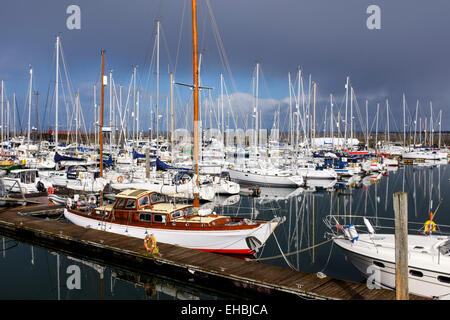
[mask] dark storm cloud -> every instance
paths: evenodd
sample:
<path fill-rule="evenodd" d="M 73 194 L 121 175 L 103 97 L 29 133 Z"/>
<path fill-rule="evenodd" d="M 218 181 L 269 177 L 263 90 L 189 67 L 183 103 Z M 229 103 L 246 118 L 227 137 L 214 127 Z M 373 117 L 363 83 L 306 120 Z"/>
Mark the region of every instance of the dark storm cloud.
<path fill-rule="evenodd" d="M 287 77 L 289 71 L 294 78 L 297 67 L 301 67 L 306 77 L 310 74 L 317 83 L 323 104 L 331 92 L 338 96 L 343 96 L 346 75 L 350 77 L 361 107 L 366 98 L 370 99 L 371 115 L 377 102 L 383 103 L 388 97 L 399 127 L 402 115 L 401 98 L 402 92 L 406 92 L 409 112 L 413 115 L 416 98 L 421 100 L 421 116 L 429 116 L 429 100 L 433 100 L 434 112 L 443 109 L 444 129 L 450 129 L 449 103 L 450 45 L 448 41 L 450 2 L 442 0 L 431 1 L 407 0 L 390 1 L 334 0 L 312 1 L 279 0 L 275 1 L 237 0 L 222 1 L 210 0 L 236 86 L 237 91 L 251 94 L 251 79 L 256 61 L 261 63 L 264 78 L 261 82 L 261 98 L 278 100 L 285 109 L 288 94 Z M 161 76 L 167 78 L 167 64 L 171 64 L 173 71 L 177 60 L 177 79 L 187 82 L 191 80 L 191 30 L 190 1 L 174 0 L 155 1 L 147 0 L 114 1 L 108 0 L 61 1 L 57 0 L 23 1 L 2 1 L 0 24 L 2 29 L 0 61 L 0 77 L 5 80 L 9 92 L 16 91 L 25 99 L 28 75 L 28 63 L 35 67 L 36 85 L 40 91 L 46 92 L 51 78 L 55 34 L 61 33 L 64 51 L 74 84 L 84 99 L 83 105 L 89 105 L 92 94 L 91 85 L 99 79 L 100 48 L 107 51 L 107 70 L 114 69 L 115 82 L 128 86 L 132 65 L 139 64 L 143 84 L 152 54 L 155 31 L 155 19 L 161 19 L 163 26 L 163 38 L 161 42 Z M 199 0 L 199 47 L 203 55 L 202 76 L 205 82 L 217 88 L 218 74 L 222 71 L 231 80 L 219 57 L 208 8 L 204 0 Z M 81 7 L 81 30 L 70 31 L 66 27 L 66 9 L 71 3 Z M 373 3 L 381 7 L 381 30 L 370 30 L 366 27 L 367 7 Z M 266 123 L 271 123 L 272 115 L 268 113 Z M 167 92 L 167 84 L 160 89 Z M 182 36 L 179 48 L 180 27 Z"/>

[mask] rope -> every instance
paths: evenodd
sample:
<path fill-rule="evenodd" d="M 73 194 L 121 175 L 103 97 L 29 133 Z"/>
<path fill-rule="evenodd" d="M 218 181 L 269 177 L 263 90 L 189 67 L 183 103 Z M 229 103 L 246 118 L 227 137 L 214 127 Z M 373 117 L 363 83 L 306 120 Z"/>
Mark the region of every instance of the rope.
<path fill-rule="evenodd" d="M 4 247 L 6 248 L 0 250 L 0 252 L 4 252 L 8 250 L 18 246 L 18 242 L 15 242 L 14 244 L 8 247 Z M 9 240 L 8 242 L 10 242 Z M 6 241 L 5 242 L 6 244 Z"/>
<path fill-rule="evenodd" d="M 279 249 L 281 253 L 283 258 L 290 268 L 296 270 L 296 269 L 289 261 L 284 254 L 280 246 L 275 233 L 274 232 L 274 237 L 278 246 Z M 261 257 L 260 259 L 262 259 Z"/>
<path fill-rule="evenodd" d="M 283 254 L 275 256 L 261 258 L 255 259 L 245 259 L 248 261 L 261 261 L 275 259 L 283 257 L 285 257 L 299 253 L 301 253 L 307 251 L 325 244 L 333 240 L 332 239 L 332 238 L 329 239 L 324 241 L 318 244 L 305 248 L 292 252 L 285 254 L 281 253 Z M 278 245 L 278 243 L 275 234 L 274 235 Z M 280 250 L 282 253 L 281 249 Z"/>

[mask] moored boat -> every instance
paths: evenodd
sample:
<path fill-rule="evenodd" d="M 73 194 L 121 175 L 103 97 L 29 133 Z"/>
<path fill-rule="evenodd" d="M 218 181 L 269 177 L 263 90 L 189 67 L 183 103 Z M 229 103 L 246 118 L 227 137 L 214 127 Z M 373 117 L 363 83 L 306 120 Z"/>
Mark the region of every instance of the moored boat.
<path fill-rule="evenodd" d="M 391 233 L 377 233 L 376 230 L 385 229 L 392 229 L 392 226 L 380 226 L 380 221 L 385 224 L 393 219 L 376 217 L 371 223 L 368 217 L 356 216 L 330 216 L 325 217 L 324 222 L 332 232 L 333 242 L 342 249 L 349 260 L 360 272 L 370 280 L 369 284 L 395 290 L 395 235 Z M 441 225 L 437 228 L 436 224 L 431 219 L 418 229 L 415 235 L 410 228 L 407 239 L 408 245 L 408 282 L 409 292 L 416 295 L 445 300 L 450 299 L 450 237 L 448 233 L 443 233 L 442 229 L 450 227 Z"/>
<path fill-rule="evenodd" d="M 139 189 L 130 189 L 117 194 L 114 204 L 95 207 L 91 204 L 80 205 L 69 201 L 68 206 L 64 211 L 65 217 L 73 223 L 84 227 L 95 228 L 106 231 L 144 239 L 148 235 L 153 234 L 158 242 L 166 243 L 204 251 L 239 254 L 253 254 L 264 244 L 278 225 L 284 221 L 285 217 L 276 217 L 269 221 L 265 220 L 257 220 L 219 215 L 195 208 L 191 205 L 168 202 L 168 198 L 158 193 Z"/>

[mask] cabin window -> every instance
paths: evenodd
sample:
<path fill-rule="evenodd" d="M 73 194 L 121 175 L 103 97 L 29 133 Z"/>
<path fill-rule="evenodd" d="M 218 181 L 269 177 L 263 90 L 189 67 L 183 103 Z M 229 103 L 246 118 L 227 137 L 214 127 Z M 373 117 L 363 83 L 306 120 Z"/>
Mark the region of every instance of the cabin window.
<path fill-rule="evenodd" d="M 179 210 L 173 213 L 172 214 L 172 218 L 174 219 L 180 217 L 184 216 L 183 215 L 183 211 L 181 210 Z"/>
<path fill-rule="evenodd" d="M 417 277 L 423 277 L 423 273 L 421 271 L 415 270 L 411 270 L 409 271 L 410 275 Z"/>
<path fill-rule="evenodd" d="M 139 220 L 142 221 L 146 221 L 151 222 L 152 218 L 151 219 L 151 214 L 147 213 L 140 213 L 139 216 Z"/>
<path fill-rule="evenodd" d="M 166 201 L 165 196 L 157 193 L 152 193 L 150 196 L 151 203 L 164 202 Z"/>
<path fill-rule="evenodd" d="M 165 215 L 155 214 L 153 216 L 153 221 L 156 222 L 161 223 L 165 223 L 166 221 L 166 217 Z"/>
<path fill-rule="evenodd" d="M 129 199 L 126 204 L 125 208 L 128 209 L 132 209 L 136 208 L 136 201 L 133 199 Z"/>
<path fill-rule="evenodd" d="M 116 208 L 121 207 L 123 207 L 125 202 L 125 199 L 121 198 L 119 199 L 118 199 L 115 206 Z"/>
<path fill-rule="evenodd" d="M 189 216 L 193 214 L 193 207 L 188 207 L 184 209 L 184 211 L 187 217 L 188 216 Z"/>
<path fill-rule="evenodd" d="M 450 241 L 446 241 L 444 244 L 439 247 L 440 254 L 441 254 L 445 256 L 449 256 L 450 254 Z"/>
<path fill-rule="evenodd" d="M 145 196 L 139 199 L 139 207 L 145 206 L 149 204 L 149 200 L 148 196 Z"/>

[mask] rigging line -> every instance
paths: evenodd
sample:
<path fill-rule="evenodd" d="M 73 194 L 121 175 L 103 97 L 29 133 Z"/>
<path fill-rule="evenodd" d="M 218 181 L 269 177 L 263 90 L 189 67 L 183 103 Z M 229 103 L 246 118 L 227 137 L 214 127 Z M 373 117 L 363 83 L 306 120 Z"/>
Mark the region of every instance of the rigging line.
<path fill-rule="evenodd" d="M 220 35 L 219 29 L 217 25 L 211 5 L 209 0 L 206 0 L 206 5 L 208 9 L 208 11 L 210 15 L 212 27 L 215 37 L 216 37 L 219 44 L 219 51 L 222 55 L 228 72 L 230 77 L 233 89 L 237 92 L 237 87 L 233 77 L 231 69 L 226 52 L 224 46 L 223 42 Z"/>
<path fill-rule="evenodd" d="M 148 45 L 145 49 L 143 69 L 146 69 L 151 46 L 151 40 Z M 161 0 L 159 4 L 158 9 L 156 10 L 152 20 L 150 21 L 157 21 L 160 16 L 161 8 L 162 4 L 162 0 Z M 152 29 L 150 35 L 150 41 L 151 39 L 155 33 L 156 27 L 156 23 L 153 23 L 152 25 Z"/>
<path fill-rule="evenodd" d="M 163 41 L 166 51 L 167 57 L 169 61 L 169 70 L 173 69 L 173 65 L 172 60 L 170 55 L 170 51 L 168 45 L 167 39 L 164 32 L 163 24 L 161 22 L 161 28 L 160 28 Z"/>
<path fill-rule="evenodd" d="M 231 102 L 231 98 L 229 94 L 228 95 L 228 90 L 226 84 L 226 83 L 224 80 L 223 84 L 225 92 L 229 106 L 229 111 L 231 111 L 232 117 L 234 124 L 236 130 L 238 127 L 237 125 L 237 121 L 235 117 Z M 231 128 L 226 128 L 229 129 Z"/>
<path fill-rule="evenodd" d="M 186 6 L 187 0 L 184 1 L 180 25 L 180 30 L 178 40 L 177 50 L 176 54 L 174 70 L 174 77 L 176 74 L 179 56 L 181 45 L 182 32 L 183 28 L 185 12 L 186 10 Z"/>

